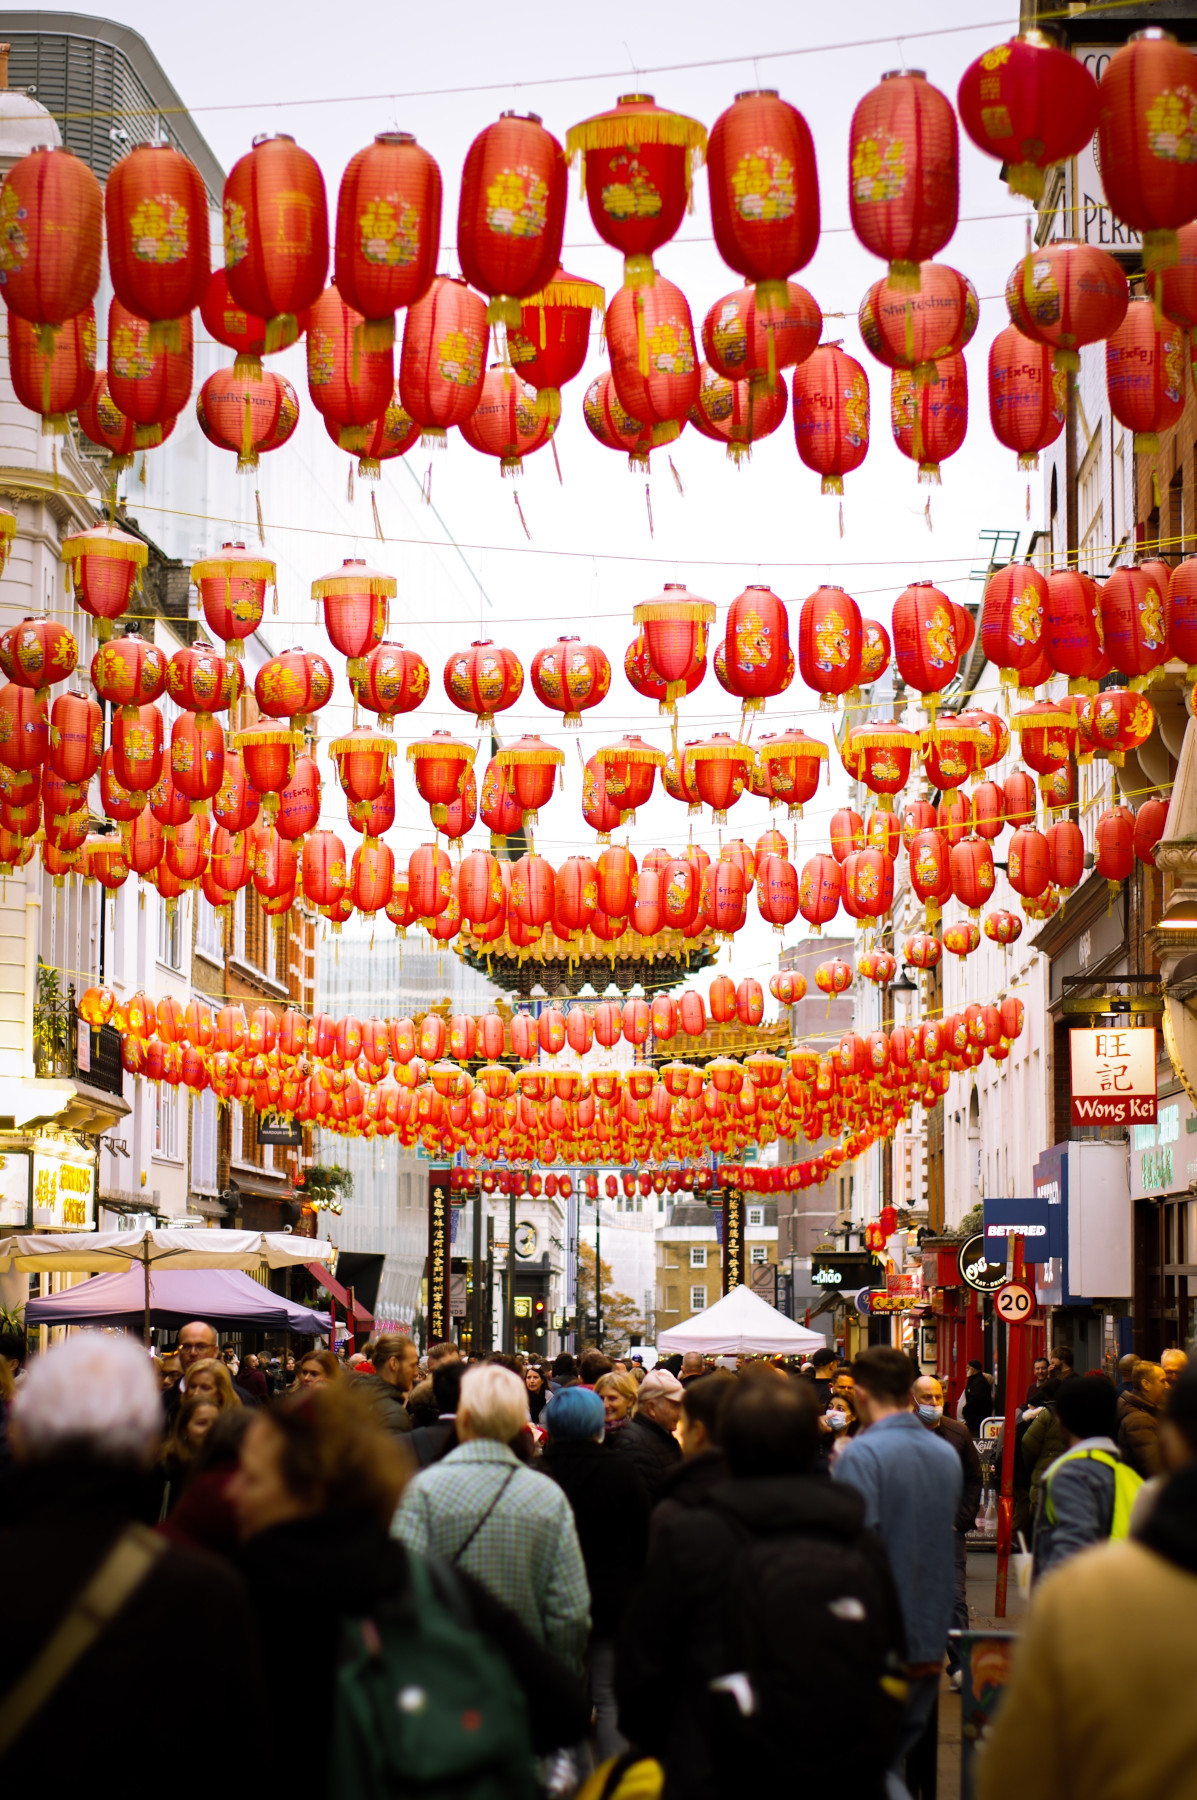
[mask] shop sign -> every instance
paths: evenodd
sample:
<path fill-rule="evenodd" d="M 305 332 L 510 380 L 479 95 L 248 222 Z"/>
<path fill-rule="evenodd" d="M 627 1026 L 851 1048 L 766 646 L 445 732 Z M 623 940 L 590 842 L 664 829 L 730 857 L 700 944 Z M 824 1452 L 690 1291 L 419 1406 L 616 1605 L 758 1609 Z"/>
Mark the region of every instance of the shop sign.
<path fill-rule="evenodd" d="M 1131 1127 L 1131 1176 L 1132 1198 L 1178 1192 L 1191 1186 L 1197 1179 L 1197 1111 L 1184 1094 L 1159 1099 L 1155 1123 L 1138 1124 Z"/>
<path fill-rule="evenodd" d="M 1042 1264 L 1063 1253 L 1061 1208 L 1052 1205 L 1046 1193 L 1027 1198 L 1003 1198 L 986 1196 L 984 1202 L 984 1242 L 987 1253 L 1006 1261 L 1010 1254 L 1008 1241 L 1011 1236 L 1022 1236 L 1025 1262 Z"/>
<path fill-rule="evenodd" d="M 1113 1126 L 1155 1122 L 1156 1116 L 1156 1032 L 1153 1026 L 1104 1029 L 1074 1028 L 1070 1033 L 1071 1071 L 1071 1121 L 1074 1126 Z"/>
<path fill-rule="evenodd" d="M 299 1123 L 295 1118 L 288 1119 L 277 1113 L 267 1112 L 258 1115 L 257 1126 L 257 1140 L 260 1145 L 289 1146 L 294 1147 L 302 1145 L 302 1131 Z"/>
<path fill-rule="evenodd" d="M 31 1228 L 31 1157 L 26 1151 L 4 1151 L 0 1156 L 0 1228 L 25 1231 Z"/>
<path fill-rule="evenodd" d="M 811 1281 L 813 1286 L 850 1293 L 864 1286 L 872 1286 L 881 1278 L 881 1268 L 869 1255 L 824 1252 L 811 1254 Z"/>
<path fill-rule="evenodd" d="M 921 1305 L 924 1293 L 920 1275 L 889 1271 L 886 1280 L 886 1292 L 890 1297 L 901 1296 L 915 1296 Z"/>
<path fill-rule="evenodd" d="M 897 1313 L 918 1309 L 926 1303 L 926 1296 L 921 1292 L 894 1293 L 884 1292 L 875 1292 L 870 1295 L 869 1307 L 872 1314 L 882 1314 Z"/>
<path fill-rule="evenodd" d="M 723 1192 L 723 1246 L 722 1269 L 724 1294 L 745 1283 L 745 1256 L 743 1199 L 740 1191 L 729 1186 Z"/>
<path fill-rule="evenodd" d="M 427 1270 L 427 1321 L 429 1341 L 434 1342 L 450 1335 L 450 1167 L 436 1164 L 429 1171 L 428 1186 L 429 1240 Z"/>
<path fill-rule="evenodd" d="M 92 1230 L 95 1226 L 96 1163 L 94 1158 L 72 1145 L 45 1142 L 33 1152 L 32 1167 L 33 1192 L 32 1201 L 32 1221 L 34 1229 L 57 1231 Z"/>
<path fill-rule="evenodd" d="M 1140 234 L 1114 216 L 1106 199 L 1097 158 L 1097 140 L 1095 136 L 1067 166 L 1069 179 L 1064 189 L 1064 199 L 1069 208 L 1068 216 L 1062 221 L 1059 235 L 1064 238 L 1075 238 L 1116 255 L 1126 256 L 1143 250 Z M 1091 73 L 1095 81 L 1100 81 L 1117 45 L 1073 44 L 1072 53 Z"/>
<path fill-rule="evenodd" d="M 959 1262 L 961 1277 L 965 1284 L 976 1291 L 986 1293 L 995 1292 L 1006 1283 L 1008 1278 L 1006 1262 L 995 1263 L 988 1261 L 983 1234 L 977 1233 L 963 1244 L 959 1253 Z"/>

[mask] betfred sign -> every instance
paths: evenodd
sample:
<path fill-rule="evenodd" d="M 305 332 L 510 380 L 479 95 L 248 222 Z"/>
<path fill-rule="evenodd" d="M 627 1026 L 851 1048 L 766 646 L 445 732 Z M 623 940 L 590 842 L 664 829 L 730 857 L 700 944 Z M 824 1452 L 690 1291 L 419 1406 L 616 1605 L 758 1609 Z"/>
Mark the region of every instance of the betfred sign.
<path fill-rule="evenodd" d="M 1156 1122 L 1156 1032 L 1152 1026 L 1104 1029 L 1073 1029 L 1070 1033 L 1071 1073 L 1071 1123 L 1078 1126 L 1121 1126 Z"/>

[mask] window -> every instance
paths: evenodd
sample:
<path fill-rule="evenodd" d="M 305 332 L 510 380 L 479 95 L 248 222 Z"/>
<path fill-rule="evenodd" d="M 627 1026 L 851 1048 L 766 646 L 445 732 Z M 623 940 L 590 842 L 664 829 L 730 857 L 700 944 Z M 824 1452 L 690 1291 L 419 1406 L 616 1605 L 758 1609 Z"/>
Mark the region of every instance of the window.
<path fill-rule="evenodd" d="M 761 1204 L 747 1208 L 747 1225 L 752 1226 L 763 1226 L 765 1222 L 765 1208 Z"/>
<path fill-rule="evenodd" d="M 208 1088 L 195 1099 L 192 1115 L 191 1188 L 208 1194 L 217 1192 L 217 1151 L 218 1105 L 216 1095 Z"/>
<path fill-rule="evenodd" d="M 707 1265 L 707 1247 L 695 1245 L 690 1247 L 690 1268 L 695 1269 L 705 1269 Z"/>
<path fill-rule="evenodd" d="M 690 1290 L 690 1306 L 692 1312 L 700 1312 L 706 1309 L 706 1289 L 702 1286 L 692 1286 Z"/>
<path fill-rule="evenodd" d="M 159 1084 L 157 1090 L 155 1128 L 155 1154 L 160 1157 L 173 1160 L 178 1158 L 178 1093 L 174 1088 Z"/>
<path fill-rule="evenodd" d="M 203 894 L 198 894 L 196 902 L 197 908 L 195 948 L 217 962 L 223 960 L 216 910 Z"/>
<path fill-rule="evenodd" d="M 768 1253 L 767 1246 L 761 1245 L 752 1245 L 750 1249 L 750 1265 L 755 1266 L 767 1265 L 768 1259 Z"/>
<path fill-rule="evenodd" d="M 170 905 L 159 899 L 158 908 L 158 961 L 173 969 L 180 970 L 183 965 L 183 923 L 181 902 Z"/>

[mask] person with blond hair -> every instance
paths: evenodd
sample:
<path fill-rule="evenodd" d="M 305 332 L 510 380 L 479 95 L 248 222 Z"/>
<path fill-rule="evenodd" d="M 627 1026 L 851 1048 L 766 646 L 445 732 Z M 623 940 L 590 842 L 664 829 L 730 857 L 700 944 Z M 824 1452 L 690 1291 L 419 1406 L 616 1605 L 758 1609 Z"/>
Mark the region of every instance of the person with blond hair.
<path fill-rule="evenodd" d="M 605 1429 L 608 1438 L 624 1427 L 637 1405 L 639 1392 L 637 1383 L 629 1373 L 613 1370 L 599 1377 L 594 1386 L 594 1391 L 604 1403 Z"/>
<path fill-rule="evenodd" d="M 242 1402 L 234 1386 L 227 1367 L 221 1359 L 213 1357 L 193 1363 L 187 1374 L 185 1395 L 182 1406 L 192 1399 L 205 1398 L 219 1410 L 240 1408 Z"/>
<path fill-rule="evenodd" d="M 589 1590 L 571 1506 L 562 1489 L 544 1475 L 525 1466 L 509 1446 L 525 1429 L 529 1420 L 527 1389 L 518 1376 L 501 1366 L 489 1363 L 468 1367 L 462 1379 L 456 1415 L 457 1445 L 442 1460 L 416 1474 L 402 1494 L 391 1529 L 410 1551 L 436 1556 L 474 1577 L 514 1613 L 528 1631 L 570 1669 L 580 1671 L 590 1629 Z"/>

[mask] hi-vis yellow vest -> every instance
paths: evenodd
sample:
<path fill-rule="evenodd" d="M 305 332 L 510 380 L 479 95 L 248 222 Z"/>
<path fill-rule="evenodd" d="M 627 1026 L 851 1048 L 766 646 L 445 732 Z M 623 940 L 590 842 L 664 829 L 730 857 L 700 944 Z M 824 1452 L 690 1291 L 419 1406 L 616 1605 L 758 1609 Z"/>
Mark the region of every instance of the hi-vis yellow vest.
<path fill-rule="evenodd" d="M 1110 1533 L 1111 1539 L 1125 1539 L 1129 1535 L 1131 1511 L 1139 1488 L 1143 1485 L 1141 1477 L 1125 1463 L 1107 1451 L 1077 1447 L 1062 1454 L 1048 1472 L 1046 1482 L 1046 1517 L 1049 1524 L 1055 1524 L 1056 1518 L 1052 1497 L 1052 1477 L 1063 1462 L 1079 1459 L 1089 1459 L 1098 1461 L 1113 1469 L 1115 1478 L 1113 1515 Z"/>

